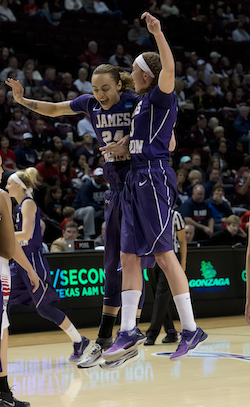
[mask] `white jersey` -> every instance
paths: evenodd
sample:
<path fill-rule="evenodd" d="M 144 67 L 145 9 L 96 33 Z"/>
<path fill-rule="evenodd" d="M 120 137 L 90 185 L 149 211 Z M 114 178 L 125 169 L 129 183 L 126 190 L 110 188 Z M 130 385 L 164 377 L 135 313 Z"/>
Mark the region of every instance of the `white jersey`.
<path fill-rule="evenodd" d="M 174 250 L 175 253 L 178 253 L 180 247 L 179 242 L 177 236 L 177 232 L 184 229 L 185 227 L 185 223 L 181 214 L 177 211 L 173 211 L 172 231 L 173 242 Z"/>

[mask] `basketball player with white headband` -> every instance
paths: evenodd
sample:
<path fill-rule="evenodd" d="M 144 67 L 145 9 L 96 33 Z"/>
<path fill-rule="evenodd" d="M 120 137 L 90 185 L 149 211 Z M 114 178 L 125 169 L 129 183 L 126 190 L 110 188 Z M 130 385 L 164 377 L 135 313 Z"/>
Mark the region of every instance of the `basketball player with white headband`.
<path fill-rule="evenodd" d="M 53 306 L 52 303 L 58 302 L 59 298 L 57 293 L 52 285 L 49 265 L 42 252 L 42 240 L 39 209 L 32 196 L 33 189 L 37 184 L 37 177 L 38 171 L 34 168 L 30 167 L 22 171 L 17 171 L 8 178 L 6 189 L 8 190 L 10 197 L 14 197 L 19 204 L 16 221 L 17 230 L 14 234 L 20 243 L 30 263 L 38 275 L 40 283 L 38 290 L 34 293 L 25 270 L 15 261 L 10 265 L 11 271 L 12 287 L 9 301 L 10 306 L 16 304 L 30 305 L 34 303 L 37 311 L 40 316 L 53 322 L 63 330 L 69 336 L 73 343 L 73 352 L 69 359 L 76 362 L 80 358 L 90 341 L 79 333 L 64 312 Z"/>
<path fill-rule="evenodd" d="M 175 149 L 175 139 L 173 131 L 177 117 L 177 105 L 174 91 L 175 77 L 175 65 L 171 50 L 161 29 L 161 25 L 159 20 L 146 11 L 141 18 L 145 19 L 149 33 L 154 35 L 159 54 L 152 52 L 146 52 L 137 57 L 133 64 L 132 76 L 135 84 L 135 91 L 144 95 L 134 111 L 131 126 L 129 150 L 131 155 L 131 166 L 126 178 L 122 202 L 121 243 L 121 261 L 123 270 L 121 327 L 113 344 L 103 355 L 104 359 L 109 362 L 130 352 L 147 339 L 138 329 L 135 322 L 136 311 L 142 288 L 142 281 L 140 269 L 141 257 L 154 255 L 156 261 L 165 274 L 169 284 L 182 326 L 181 340 L 177 350 L 171 355 L 170 360 L 177 360 L 185 357 L 207 338 L 207 334 L 200 328 L 195 323 L 190 297 L 188 281 L 184 272 L 173 250 L 172 227 L 173 206 L 177 196 L 177 184 L 175 171 L 169 166 L 169 153 Z M 127 151 L 120 150 L 120 146 L 112 145 L 102 149 L 104 153 L 118 155 Z"/>

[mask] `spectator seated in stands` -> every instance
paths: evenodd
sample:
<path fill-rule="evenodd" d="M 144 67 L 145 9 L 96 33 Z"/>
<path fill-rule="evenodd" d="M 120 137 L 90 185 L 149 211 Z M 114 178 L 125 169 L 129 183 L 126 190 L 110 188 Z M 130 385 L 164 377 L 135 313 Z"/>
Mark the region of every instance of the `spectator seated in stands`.
<path fill-rule="evenodd" d="M 220 181 L 221 175 L 220 170 L 215 168 L 212 168 L 210 171 L 209 175 L 209 179 L 205 184 L 204 186 L 205 190 L 205 197 L 208 198 L 212 195 L 212 193 L 214 185 Z"/>
<path fill-rule="evenodd" d="M 16 164 L 19 170 L 20 169 L 24 169 L 28 167 L 35 167 L 38 162 L 39 162 L 38 157 L 36 151 L 32 148 L 31 148 L 33 137 L 32 133 L 27 132 L 23 134 L 22 139 L 22 144 L 14 151 L 16 158 Z"/>
<path fill-rule="evenodd" d="M 1 51 L 0 52 L 0 72 L 5 68 L 8 66 L 8 62 L 10 54 L 9 48 L 7 47 L 2 47 Z"/>
<path fill-rule="evenodd" d="M 26 70 L 31 70 L 32 72 L 32 78 L 34 81 L 38 81 L 40 82 L 43 78 L 41 74 L 36 68 L 35 62 L 34 59 L 29 59 L 24 63 L 23 68 L 24 75 Z"/>
<path fill-rule="evenodd" d="M 192 170 L 197 170 L 201 173 L 202 177 L 202 183 L 205 182 L 205 174 L 201 167 L 201 155 L 199 153 L 195 152 L 191 154 L 191 162 Z"/>
<path fill-rule="evenodd" d="M 24 73 L 25 77 L 23 82 L 24 92 L 25 97 L 31 97 L 34 88 L 40 87 L 40 81 L 36 80 L 33 79 L 33 71 L 30 69 L 25 69 Z"/>
<path fill-rule="evenodd" d="M 14 14 L 10 8 L 8 6 L 9 4 L 8 0 L 1 0 L 0 9 L 0 17 L 2 21 L 14 22 L 18 21 L 17 20 Z"/>
<path fill-rule="evenodd" d="M 54 156 L 54 162 L 57 164 L 59 162 L 60 158 L 60 156 L 64 153 L 70 154 L 70 149 L 66 146 L 63 143 L 60 137 L 58 136 L 54 136 L 50 143 L 51 151 L 53 152 Z"/>
<path fill-rule="evenodd" d="M 106 222 L 103 222 L 101 228 L 101 234 L 94 239 L 94 242 L 95 248 L 99 247 L 103 247 L 104 249 L 104 238 L 105 232 Z"/>
<path fill-rule="evenodd" d="M 81 66 L 86 68 L 89 72 L 92 72 L 96 67 L 104 62 L 103 58 L 98 51 L 98 43 L 95 41 L 90 41 L 88 44 L 88 48 L 84 53 L 80 55 L 80 60 Z"/>
<path fill-rule="evenodd" d="M 87 159 L 85 154 L 80 154 L 77 158 L 76 160 L 77 162 L 74 168 L 77 174 L 79 180 L 83 183 L 91 180 L 90 172 L 90 168 L 87 162 Z M 74 187 L 75 187 L 77 188 L 78 187 L 74 185 Z M 81 185 L 80 185 L 78 189 L 79 189 Z"/>
<path fill-rule="evenodd" d="M 249 112 L 250 110 L 248 106 L 241 106 L 239 109 L 239 114 L 236 118 L 234 122 L 234 127 L 239 137 L 238 136 L 238 141 L 245 143 L 245 142 L 248 143 L 248 153 L 250 153 L 250 122 L 248 116 L 249 116 Z"/>
<path fill-rule="evenodd" d="M 66 98 L 69 91 L 73 91 L 78 93 L 78 89 L 77 88 L 73 82 L 73 79 L 71 73 L 67 72 L 65 72 L 62 76 L 62 83 L 60 86 L 61 91 L 63 94 L 65 98 Z"/>
<path fill-rule="evenodd" d="M 76 155 L 77 157 L 82 154 L 83 154 L 87 157 L 87 161 L 90 167 L 91 165 L 92 167 L 96 154 L 93 144 L 93 139 L 91 135 L 87 133 L 86 132 L 83 136 L 82 146 L 76 151 Z"/>
<path fill-rule="evenodd" d="M 5 172 L 14 172 L 18 170 L 17 166 L 16 165 L 16 160 L 15 153 L 9 148 L 10 142 L 7 136 L 3 135 L 0 138 L 0 154 L 2 158 L 2 167 Z"/>
<path fill-rule="evenodd" d="M 110 10 L 104 1 L 98 0 L 94 0 L 93 3 L 94 8 L 96 13 L 99 14 L 106 14 L 111 15 L 118 18 L 119 22 L 122 23 L 123 15 L 122 11 L 120 10 L 113 10 L 115 11 Z"/>
<path fill-rule="evenodd" d="M 25 132 L 31 132 L 31 128 L 28 120 L 27 117 L 23 115 L 22 110 L 20 107 L 16 107 L 13 111 L 12 116 L 12 120 L 9 121 L 8 126 L 6 130 L 6 132 L 10 140 L 12 150 L 18 146 L 21 145 L 22 139 L 22 137 Z"/>
<path fill-rule="evenodd" d="M 186 155 L 184 156 L 182 156 L 180 160 L 180 164 L 179 167 L 180 169 L 184 169 L 187 173 L 189 173 L 191 169 L 191 157 Z"/>
<path fill-rule="evenodd" d="M 54 120 L 54 127 L 56 130 L 57 134 L 60 139 L 62 144 L 63 144 L 64 150 L 63 152 L 68 152 L 66 153 L 70 154 L 73 152 L 75 145 L 75 140 L 77 137 L 77 133 L 75 128 L 70 122 L 68 117 L 62 116 L 57 116 Z M 52 141 L 55 138 L 53 137 Z M 52 149 L 53 151 L 53 146 Z"/>
<path fill-rule="evenodd" d="M 232 31 L 232 35 L 233 41 L 238 42 L 243 42 L 250 41 L 250 36 L 248 32 L 246 30 L 244 26 L 243 22 L 239 21 L 236 29 Z"/>
<path fill-rule="evenodd" d="M 177 79 L 175 82 L 175 90 L 178 108 L 184 111 L 187 109 L 194 109 L 194 104 L 190 101 L 192 100 L 186 99 L 186 97 L 184 92 L 185 86 L 185 84 L 183 80 Z"/>
<path fill-rule="evenodd" d="M 59 176 L 59 174 L 56 166 L 54 163 L 54 156 L 52 151 L 50 150 L 45 150 L 42 157 L 42 162 L 38 163 L 35 167 L 38 171 L 40 179 L 40 180 L 44 186 L 52 186 L 60 183 Z"/>
<path fill-rule="evenodd" d="M 9 72 L 11 71 L 15 71 L 17 75 L 17 80 L 19 80 L 22 84 L 24 80 L 24 75 L 23 71 L 18 68 L 18 61 L 16 57 L 15 56 L 11 56 L 9 59 L 8 67 L 2 70 L 0 74 L 0 81 L 3 82 L 6 80 L 7 80 Z"/>
<path fill-rule="evenodd" d="M 200 171 L 196 170 L 191 170 L 189 174 L 188 175 L 188 179 L 190 183 L 190 185 L 186 187 L 186 191 L 187 191 L 189 198 L 192 195 L 193 187 L 198 184 L 202 184 L 202 175 Z"/>
<path fill-rule="evenodd" d="M 210 140 L 209 144 L 212 156 L 215 152 L 217 152 L 221 141 L 227 141 L 225 137 L 225 130 L 223 126 L 217 126 L 213 128 L 213 132 L 214 138 Z"/>
<path fill-rule="evenodd" d="M 56 92 L 61 92 L 62 94 L 62 100 L 64 100 L 64 98 L 63 94 L 60 89 L 60 88 L 57 83 L 56 78 L 56 69 L 52 67 L 48 67 L 45 72 L 44 79 L 40 82 L 40 86 L 42 87 L 44 93 L 49 97 L 48 100 L 52 100 L 53 93 Z"/>
<path fill-rule="evenodd" d="M 5 89 L 0 89 L 0 131 L 3 133 L 6 128 L 7 128 L 9 120 L 11 119 L 11 112 L 10 108 L 7 103 L 6 98 L 6 93 Z"/>
<path fill-rule="evenodd" d="M 214 233 L 209 239 L 206 243 L 208 245 L 229 245 L 231 246 L 237 244 L 246 244 L 246 233 L 240 228 L 241 220 L 238 216 L 234 215 L 232 215 L 227 218 L 226 223 L 226 228 L 223 229 Z"/>
<path fill-rule="evenodd" d="M 92 82 L 87 81 L 88 74 L 88 70 L 85 68 L 83 67 L 79 69 L 78 74 L 78 79 L 74 81 L 74 85 L 75 85 L 79 93 L 83 94 L 87 93 L 88 94 L 93 94 L 93 89 L 91 83 Z"/>
<path fill-rule="evenodd" d="M 103 172 L 103 168 L 97 168 L 94 172 L 92 180 L 85 182 L 79 190 L 75 199 L 72 205 L 76 210 L 75 213 L 75 220 L 79 221 L 83 223 L 84 231 L 84 237 L 87 238 L 96 237 L 95 220 L 96 218 L 102 221 L 104 220 L 104 197 L 105 191 L 109 188 L 104 184 Z"/>
<path fill-rule="evenodd" d="M 228 217 L 233 214 L 233 213 L 225 198 L 224 197 L 225 190 L 224 189 L 224 185 L 220 183 L 217 182 L 213 187 L 212 193 L 212 197 L 208 198 L 205 202 L 208 203 L 209 207 L 210 208 L 215 222 L 215 226 L 214 229 L 216 230 L 220 229 L 223 223 L 225 223 Z"/>
<path fill-rule="evenodd" d="M 237 204 L 244 205 L 245 208 L 250 209 L 250 169 L 246 167 L 241 167 L 238 171 L 235 178 L 236 182 L 235 188 L 236 190 L 236 200 Z"/>
<path fill-rule="evenodd" d="M 187 175 L 187 171 L 184 169 L 179 169 L 176 171 L 177 179 L 177 189 L 179 194 L 177 200 L 177 206 L 178 206 L 185 202 L 189 197 L 184 185 L 186 181 Z"/>
<path fill-rule="evenodd" d="M 194 226 L 196 230 L 195 236 L 195 240 L 205 240 L 212 235 L 214 228 L 214 220 L 212 216 L 211 210 L 208 205 L 204 200 L 205 196 L 205 190 L 203 186 L 198 184 L 193 187 L 193 191 L 192 196 L 185 203 L 180 206 L 179 210 L 184 218 L 186 224 L 190 224 Z"/>
<path fill-rule="evenodd" d="M 50 252 L 65 252 L 66 250 L 66 241 L 72 241 L 77 240 L 77 238 L 79 234 L 78 230 L 78 226 L 74 221 L 73 223 L 72 221 L 65 224 L 62 234 L 63 236 L 53 241 L 50 250 Z"/>
<path fill-rule="evenodd" d="M 215 73 L 221 78 L 223 77 L 220 66 L 219 59 L 220 57 L 221 59 L 221 54 L 220 54 L 216 51 L 212 51 L 209 56 L 210 58 L 209 62 L 206 63 L 204 73 L 204 83 L 205 81 L 206 85 L 210 85 L 211 81 L 211 75 Z"/>
<path fill-rule="evenodd" d="M 48 23 L 53 24 L 52 17 L 49 9 L 48 2 L 44 1 L 42 4 L 42 7 L 40 8 L 36 5 L 35 0 L 28 0 L 28 4 L 24 5 L 24 12 L 30 17 L 37 17 L 37 16 L 42 18 L 44 17 Z"/>
<path fill-rule="evenodd" d="M 74 221 L 74 219 L 75 209 L 73 207 L 69 206 L 65 206 L 62 211 L 63 219 L 60 226 L 63 231 L 65 224 L 69 222 Z"/>
<path fill-rule="evenodd" d="M 58 171 L 60 180 L 60 183 L 62 188 L 65 193 L 72 193 L 72 180 L 75 179 L 79 179 L 75 170 L 72 166 L 70 157 L 67 153 L 63 153 L 60 157 L 57 166 Z"/>
<path fill-rule="evenodd" d="M 145 27 L 141 27 L 141 23 L 139 19 L 137 18 L 136 17 L 133 21 L 133 25 L 131 29 L 128 32 L 128 39 L 129 41 L 141 46 L 151 46 L 152 44 L 150 39 L 150 35 L 148 31 Z"/>
<path fill-rule="evenodd" d="M 81 144 L 83 143 L 85 134 L 89 134 L 92 138 L 92 145 L 93 143 L 93 139 L 96 143 L 96 134 L 90 120 L 89 116 L 86 115 L 83 119 L 79 120 L 77 124 L 77 130 L 79 138 L 82 138 Z M 79 146 L 79 143 L 78 144 Z"/>
<path fill-rule="evenodd" d="M 185 225 L 185 236 L 187 243 L 187 244 L 193 242 L 193 241 L 195 234 L 195 227 L 192 225 Z"/>
<path fill-rule="evenodd" d="M 49 196 L 48 198 L 48 202 L 46 206 L 46 213 L 49 217 L 50 218 L 60 223 L 63 221 L 62 206 L 62 189 L 59 185 L 55 186 L 57 185 L 50 187 L 48 191 Z"/>
<path fill-rule="evenodd" d="M 33 137 L 33 141 L 32 146 L 36 151 L 38 155 L 39 160 L 44 151 L 48 149 L 50 144 L 51 139 L 50 135 L 51 133 L 49 129 L 47 129 L 45 122 L 43 118 L 36 118 L 35 123 L 34 130 L 32 131 Z"/>
<path fill-rule="evenodd" d="M 110 57 L 108 61 L 108 63 L 112 65 L 117 66 L 122 70 L 126 71 L 131 72 L 132 68 L 132 64 L 130 59 L 125 55 L 124 48 L 122 44 L 118 44 L 116 47 L 115 54 Z"/>
<path fill-rule="evenodd" d="M 171 0 L 163 0 L 163 2 L 160 7 L 162 17 L 165 18 L 169 18 L 167 17 L 174 16 L 179 17 L 180 13 L 180 12 L 177 6 L 173 4 L 173 1 Z"/>
<path fill-rule="evenodd" d="M 207 128 L 207 120 L 205 115 L 203 114 L 199 114 L 201 115 L 198 115 L 196 124 L 191 127 L 188 138 L 188 148 L 193 150 L 196 148 L 203 148 L 207 146 L 208 146 L 208 137 L 207 135 L 209 132 Z"/>

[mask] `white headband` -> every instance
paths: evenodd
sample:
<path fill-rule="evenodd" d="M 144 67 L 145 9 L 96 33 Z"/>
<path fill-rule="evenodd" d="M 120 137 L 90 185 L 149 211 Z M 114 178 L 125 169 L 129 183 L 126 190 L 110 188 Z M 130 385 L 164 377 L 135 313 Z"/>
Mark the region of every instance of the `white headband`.
<path fill-rule="evenodd" d="M 18 176 L 16 173 L 13 173 L 9 178 L 14 180 L 17 184 L 21 185 L 24 190 L 25 190 L 25 194 L 31 198 L 33 198 L 32 194 L 33 190 L 32 188 L 27 188 L 27 187 L 24 183 Z"/>
<path fill-rule="evenodd" d="M 137 64 L 144 72 L 148 72 L 150 76 L 150 77 L 154 78 L 155 76 L 148 65 L 143 57 L 143 55 L 141 54 L 135 59 L 135 63 L 137 63 Z"/>

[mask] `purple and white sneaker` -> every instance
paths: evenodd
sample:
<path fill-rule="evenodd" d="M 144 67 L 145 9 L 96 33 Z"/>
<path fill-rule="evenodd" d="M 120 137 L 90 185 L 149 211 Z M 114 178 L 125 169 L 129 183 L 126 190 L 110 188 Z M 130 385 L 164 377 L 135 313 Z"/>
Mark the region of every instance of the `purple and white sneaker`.
<path fill-rule="evenodd" d="M 146 338 L 136 326 L 133 330 L 120 332 L 122 331 L 118 330 L 116 339 L 115 340 L 111 347 L 102 354 L 104 360 L 110 361 L 115 360 L 126 354 L 145 342 Z"/>
<path fill-rule="evenodd" d="M 183 330 L 181 334 L 181 340 L 178 346 L 176 351 L 170 356 L 170 360 L 175 361 L 183 358 L 187 356 L 191 353 L 203 342 L 208 338 L 208 336 L 202 329 L 197 326 L 196 330 L 194 332 L 187 330 Z"/>
<path fill-rule="evenodd" d="M 82 339 L 80 343 L 74 342 L 73 345 L 73 352 L 69 358 L 69 361 L 76 361 L 80 359 L 80 358 L 83 354 L 88 345 L 89 345 L 90 341 L 89 339 L 83 336 L 82 335 Z"/>

